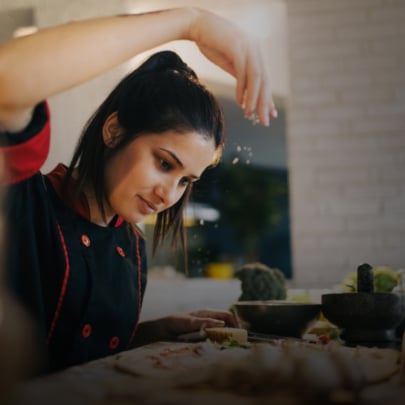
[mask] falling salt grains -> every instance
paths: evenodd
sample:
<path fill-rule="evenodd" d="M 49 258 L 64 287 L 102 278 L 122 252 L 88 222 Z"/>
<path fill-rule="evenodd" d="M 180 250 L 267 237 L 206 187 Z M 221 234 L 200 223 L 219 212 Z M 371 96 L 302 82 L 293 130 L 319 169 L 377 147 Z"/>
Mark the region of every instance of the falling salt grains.
<path fill-rule="evenodd" d="M 232 164 L 234 165 L 238 163 L 239 162 L 239 158 L 237 157 L 236 157 L 232 160 Z"/>
<path fill-rule="evenodd" d="M 238 152 L 241 152 L 242 150 L 241 146 L 238 145 L 236 148 L 237 153 Z"/>
<path fill-rule="evenodd" d="M 203 219 L 200 219 L 199 224 L 199 225 L 203 226 L 205 223 Z"/>

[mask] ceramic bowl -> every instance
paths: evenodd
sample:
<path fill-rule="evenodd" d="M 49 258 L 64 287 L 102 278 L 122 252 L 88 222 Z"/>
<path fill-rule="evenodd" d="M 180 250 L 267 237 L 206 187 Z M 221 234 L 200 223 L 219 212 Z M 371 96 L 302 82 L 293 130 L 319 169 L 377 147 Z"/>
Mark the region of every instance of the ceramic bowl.
<path fill-rule="evenodd" d="M 301 337 L 305 331 L 309 323 L 314 320 L 319 316 L 321 309 L 321 304 L 315 303 L 310 303 L 294 302 L 282 300 L 273 300 L 269 301 L 239 301 L 234 304 L 235 312 L 240 326 L 245 328 L 252 332 L 269 335 L 295 337 Z"/>

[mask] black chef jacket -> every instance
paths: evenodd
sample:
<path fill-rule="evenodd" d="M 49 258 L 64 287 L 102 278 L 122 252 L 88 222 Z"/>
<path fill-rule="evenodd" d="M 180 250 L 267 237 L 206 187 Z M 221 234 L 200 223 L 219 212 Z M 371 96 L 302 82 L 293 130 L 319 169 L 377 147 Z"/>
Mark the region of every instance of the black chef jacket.
<path fill-rule="evenodd" d="M 90 222 L 86 198 L 76 212 L 68 208 L 59 197 L 61 181 L 66 170 L 61 164 L 48 175 L 43 175 L 40 170 L 49 152 L 50 125 L 48 104 L 42 102 L 35 110 L 32 121 L 22 134 L 0 133 L 0 143 L 5 159 L 6 179 L 9 184 L 5 209 L 7 222 L 6 239 L 6 269 L 10 286 L 21 303 L 38 324 L 43 347 L 38 348 L 45 356 L 44 366 L 48 372 L 106 356 L 129 348 L 136 333 L 146 282 L 146 252 L 143 238 L 119 217 L 114 218 L 110 226 L 103 227 Z"/>

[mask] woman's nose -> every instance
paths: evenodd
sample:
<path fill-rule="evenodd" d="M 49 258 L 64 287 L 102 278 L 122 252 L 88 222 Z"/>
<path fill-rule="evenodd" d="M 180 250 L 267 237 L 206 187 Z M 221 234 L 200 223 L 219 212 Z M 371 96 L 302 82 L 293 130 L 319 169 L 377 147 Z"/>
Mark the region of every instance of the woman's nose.
<path fill-rule="evenodd" d="M 177 195 L 176 187 L 170 184 L 160 184 L 155 187 L 155 193 L 160 199 L 165 208 L 167 208 L 175 204 L 177 201 L 179 197 Z"/>

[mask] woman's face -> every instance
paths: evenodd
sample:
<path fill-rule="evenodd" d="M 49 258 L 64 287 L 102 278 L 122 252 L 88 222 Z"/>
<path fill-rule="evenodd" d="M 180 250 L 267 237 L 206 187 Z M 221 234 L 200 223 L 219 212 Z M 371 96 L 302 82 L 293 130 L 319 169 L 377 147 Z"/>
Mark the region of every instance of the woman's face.
<path fill-rule="evenodd" d="M 135 139 L 127 146 L 107 162 L 106 172 L 107 192 L 109 197 L 107 215 L 117 214 L 130 223 L 137 223 L 143 220 L 146 216 L 164 211 L 178 202 L 185 191 L 188 184 L 197 181 L 207 167 L 213 162 L 215 154 L 214 140 L 206 138 L 196 132 L 179 133 L 172 131 L 168 131 L 162 134 L 145 134 Z"/>

